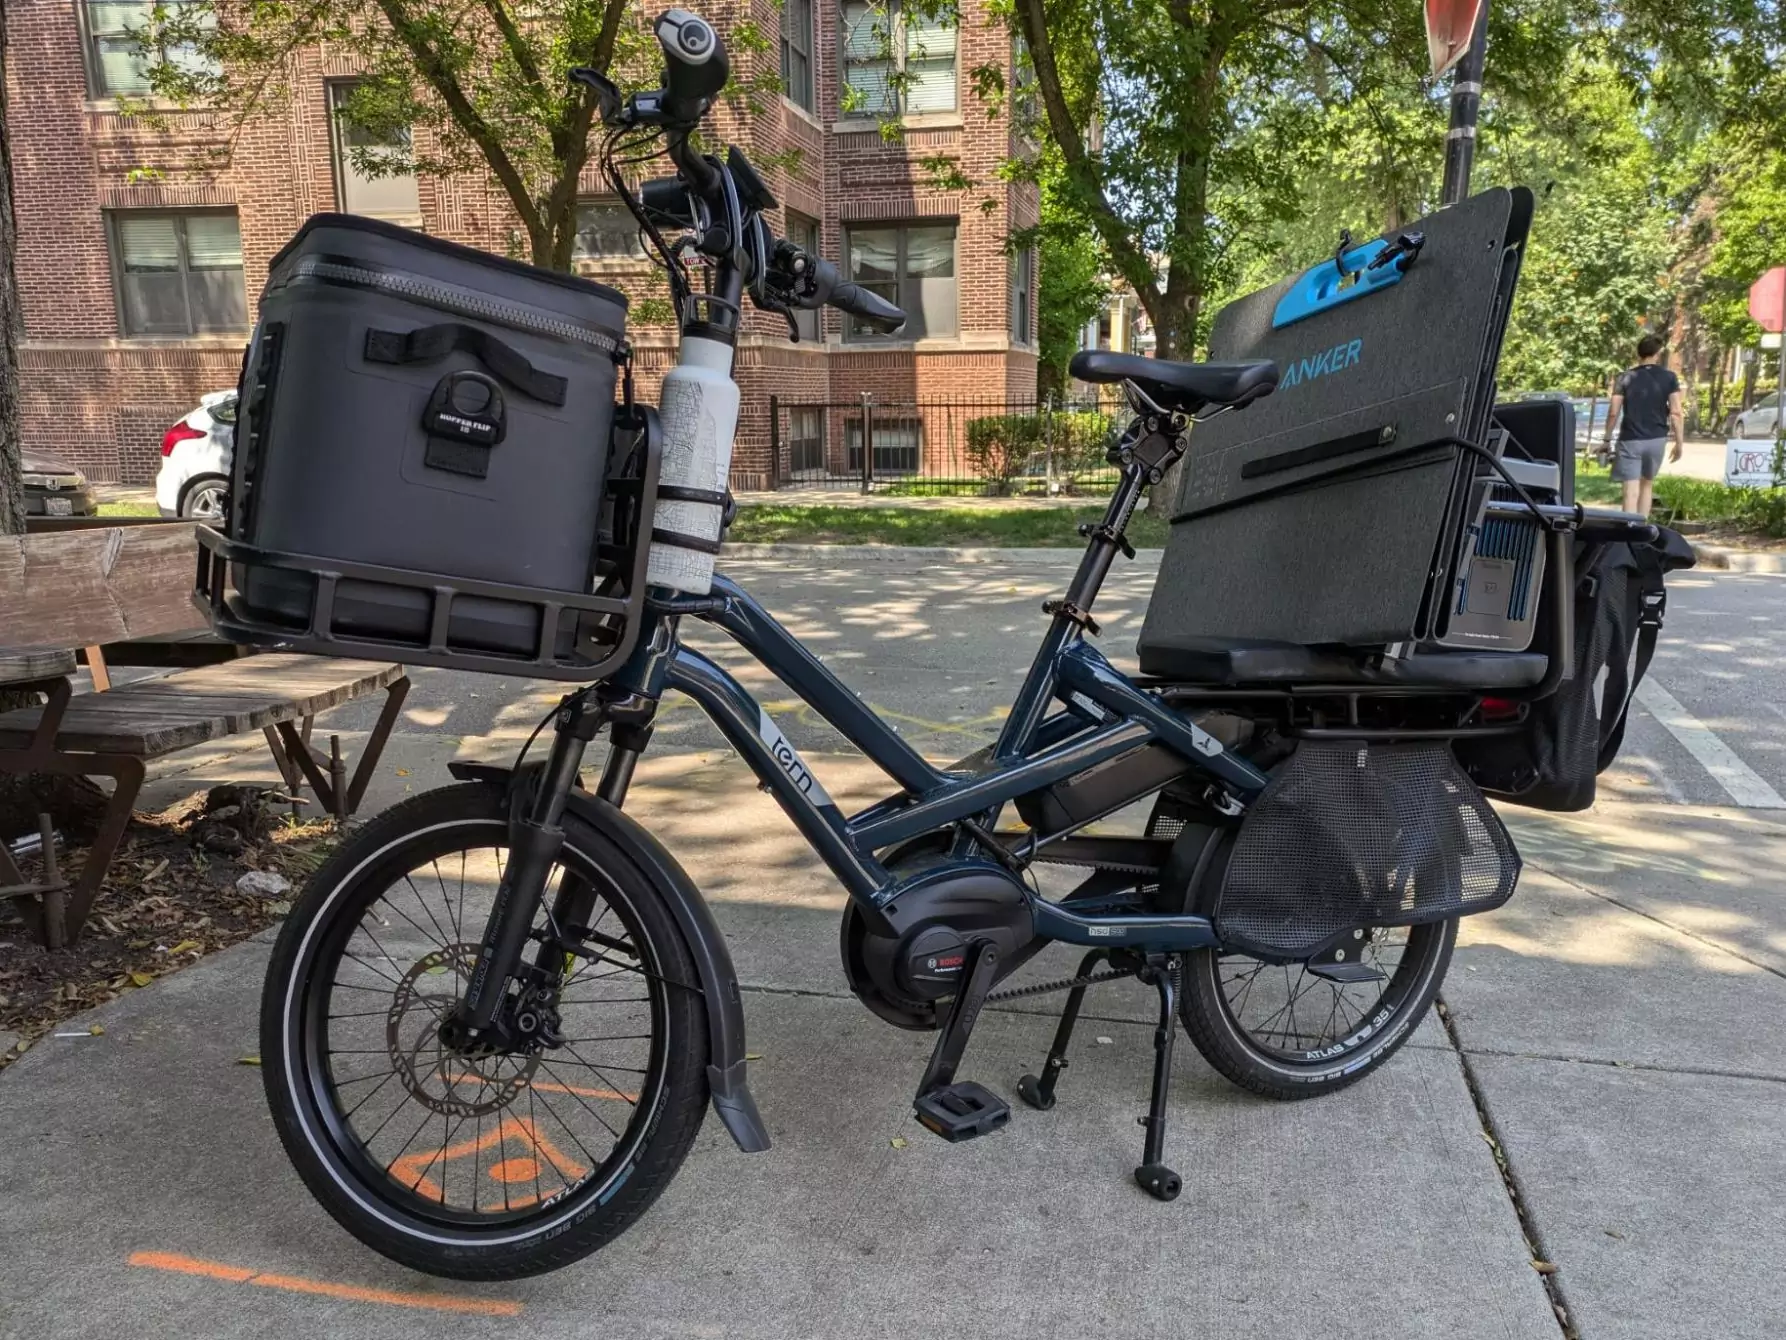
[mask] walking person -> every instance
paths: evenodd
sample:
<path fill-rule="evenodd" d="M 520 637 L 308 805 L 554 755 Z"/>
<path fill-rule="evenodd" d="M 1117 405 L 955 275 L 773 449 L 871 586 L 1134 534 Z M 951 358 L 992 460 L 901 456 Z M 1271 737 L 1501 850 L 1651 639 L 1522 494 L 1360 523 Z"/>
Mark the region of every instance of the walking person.
<path fill-rule="evenodd" d="M 1653 482 L 1663 463 L 1663 451 L 1671 435 L 1674 443 L 1668 457 L 1669 463 L 1680 461 L 1684 447 L 1684 424 L 1680 381 L 1674 372 L 1659 364 L 1665 341 L 1656 334 L 1644 334 L 1637 344 L 1638 364 L 1619 377 L 1612 397 L 1606 431 L 1608 441 L 1617 441 L 1611 468 L 1611 479 L 1623 485 L 1623 510 L 1647 516 L 1653 501 Z"/>

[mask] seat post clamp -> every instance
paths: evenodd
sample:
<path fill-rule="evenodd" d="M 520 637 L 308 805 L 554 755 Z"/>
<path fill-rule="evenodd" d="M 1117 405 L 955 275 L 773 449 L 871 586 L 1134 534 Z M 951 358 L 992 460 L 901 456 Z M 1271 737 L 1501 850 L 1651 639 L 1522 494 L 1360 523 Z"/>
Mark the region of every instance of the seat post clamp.
<path fill-rule="evenodd" d="M 1101 631 L 1097 623 L 1089 613 L 1066 599 L 1051 599 L 1044 601 L 1042 608 L 1045 613 L 1066 619 L 1094 637 L 1100 635 Z"/>

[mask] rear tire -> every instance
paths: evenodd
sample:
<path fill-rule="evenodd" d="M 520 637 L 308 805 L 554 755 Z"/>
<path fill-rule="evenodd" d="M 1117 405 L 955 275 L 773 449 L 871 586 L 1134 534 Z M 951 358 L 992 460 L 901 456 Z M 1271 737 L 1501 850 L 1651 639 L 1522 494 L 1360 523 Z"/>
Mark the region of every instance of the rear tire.
<path fill-rule="evenodd" d="M 1236 1085 L 1277 1101 L 1306 1099 L 1347 1087 L 1384 1063 L 1408 1040 L 1439 993 L 1455 943 L 1458 921 L 1453 919 L 1408 929 L 1396 963 L 1383 965 L 1385 980 L 1380 986 L 1338 985 L 1309 975 L 1304 964 L 1275 965 L 1212 948 L 1186 955 L 1180 1015 L 1190 1039 L 1210 1065 Z M 1314 995 L 1301 1022 L 1292 1009 L 1274 1011 L 1282 972 L 1282 998 L 1296 1002 Z M 1273 992 L 1255 1012 L 1248 974 Z M 1379 929 L 1370 934 L 1387 939 L 1405 932 Z"/>
<path fill-rule="evenodd" d="M 565 966 L 550 1006 L 562 1016 L 562 1044 L 485 1059 L 450 1053 L 437 1043 L 437 1025 L 459 998 L 479 939 L 508 833 L 508 807 L 499 789 L 474 782 L 424 793 L 389 810 L 353 836 L 313 875 L 278 937 L 262 997 L 263 1081 L 280 1139 L 308 1189 L 344 1228 L 380 1254 L 428 1274 L 468 1280 L 510 1279 L 557 1269 L 600 1249 L 643 1214 L 684 1161 L 707 1108 L 707 1024 L 697 970 L 672 914 L 644 873 L 594 827 L 568 813 L 559 868 L 597 889 L 603 935 L 581 942 L 604 957 Z M 420 1114 L 410 1145 L 395 1144 Z M 362 1118 L 368 1092 L 385 1096 Z M 630 1042 L 624 1066 L 610 1049 Z"/>
<path fill-rule="evenodd" d="M 180 518 L 198 520 L 220 520 L 223 515 L 223 501 L 227 493 L 229 481 L 222 475 L 207 474 L 194 477 L 183 486 L 179 495 L 177 511 Z"/>

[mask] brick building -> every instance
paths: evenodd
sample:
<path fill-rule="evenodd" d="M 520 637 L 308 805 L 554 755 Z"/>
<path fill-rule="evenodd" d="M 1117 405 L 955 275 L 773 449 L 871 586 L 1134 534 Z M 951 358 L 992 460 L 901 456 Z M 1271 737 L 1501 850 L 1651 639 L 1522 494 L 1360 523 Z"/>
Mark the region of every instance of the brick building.
<path fill-rule="evenodd" d="M 17 270 L 25 318 L 22 369 L 25 444 L 73 461 L 99 481 L 146 482 L 157 468 L 159 436 L 206 392 L 232 385 L 270 257 L 310 213 L 336 209 L 377 215 L 498 252 L 514 252 L 521 237 L 502 191 L 480 177 L 368 179 L 356 171 L 331 106 L 356 73 L 351 51 L 329 47 L 300 54 L 290 102 L 238 128 L 205 111 L 169 111 L 150 122 L 123 114 L 117 99 L 143 94 L 147 81 L 127 30 L 149 19 L 149 0 L 5 0 L 19 250 Z M 787 95 L 757 114 L 726 116 L 720 130 L 758 162 L 798 161 L 766 173 L 784 208 L 778 223 L 787 236 L 816 242 L 843 270 L 914 311 L 914 327 L 892 339 L 848 328 L 834 312 L 806 326 L 819 339 L 791 343 L 781 322 L 753 315 L 740 342 L 738 372 L 746 404 L 733 476 L 740 487 L 760 487 L 771 478 L 770 440 L 781 443 L 776 477 L 850 468 L 861 457 L 861 414 L 786 409 L 772 434 L 768 396 L 805 404 L 1029 400 L 1035 390 L 1033 256 L 1005 254 L 1008 232 L 1035 222 L 1034 188 L 1001 181 L 997 167 L 1021 146 L 976 97 L 973 70 L 1013 63 L 1009 34 L 969 0 L 957 31 L 909 28 L 891 0 L 892 47 L 866 35 L 890 13 L 852 0 L 726 0 L 705 10 L 723 33 L 746 18 L 780 39 L 779 49 L 741 57 L 742 66 L 780 64 Z M 645 274 L 634 231 L 591 167 L 585 174 L 577 268 L 639 295 Z M 915 411 L 911 420 L 874 421 L 876 465 L 934 473 L 932 458 L 957 451 Z M 633 325 L 646 395 L 672 355 L 671 330 Z M 881 118 L 900 113 L 905 136 L 889 143 Z M 955 161 L 947 190 L 938 186 L 940 158 Z M 227 147 L 228 167 L 210 166 Z"/>

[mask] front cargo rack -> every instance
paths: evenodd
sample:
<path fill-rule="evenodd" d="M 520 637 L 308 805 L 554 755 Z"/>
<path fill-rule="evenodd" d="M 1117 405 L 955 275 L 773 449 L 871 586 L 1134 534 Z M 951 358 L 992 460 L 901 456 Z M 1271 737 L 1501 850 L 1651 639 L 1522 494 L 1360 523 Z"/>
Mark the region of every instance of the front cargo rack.
<path fill-rule="evenodd" d="M 230 538 L 213 527 L 201 525 L 194 601 L 220 636 L 232 642 L 345 658 L 394 660 L 409 665 L 580 682 L 598 681 L 619 669 L 634 649 L 645 604 L 647 566 L 663 446 L 657 412 L 635 405 L 615 420 L 615 435 L 631 434 L 631 445 L 613 463 L 626 469 L 607 478 L 596 588 L 588 593 L 523 586 L 272 550 Z M 344 582 L 360 589 L 387 588 L 423 595 L 428 607 L 426 635 L 415 638 L 376 634 L 343 625 L 341 592 Z M 455 605 L 476 601 L 531 612 L 537 619 L 538 635 L 530 652 L 505 651 L 469 644 L 454 629 Z M 252 608 L 240 593 L 247 575 L 259 569 L 310 578 L 307 616 L 272 616 Z"/>

